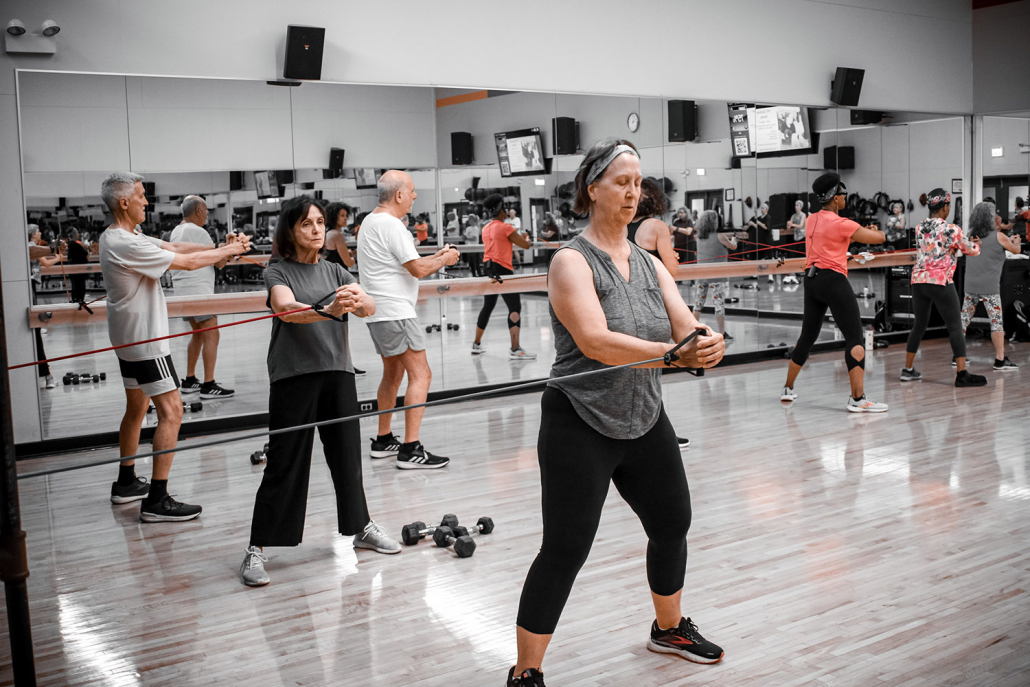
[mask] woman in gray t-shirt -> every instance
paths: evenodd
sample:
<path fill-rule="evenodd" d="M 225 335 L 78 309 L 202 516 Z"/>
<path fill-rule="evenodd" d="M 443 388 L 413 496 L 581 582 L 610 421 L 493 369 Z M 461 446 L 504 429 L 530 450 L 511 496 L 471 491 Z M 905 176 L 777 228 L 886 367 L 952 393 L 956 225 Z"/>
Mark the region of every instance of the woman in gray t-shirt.
<path fill-rule="evenodd" d="M 376 304 L 343 266 L 320 259 L 325 233 L 324 209 L 304 194 L 283 203 L 274 242 L 282 259 L 265 270 L 269 307 L 278 314 L 316 304 L 313 309 L 273 319 L 267 362 L 269 378 L 269 429 L 275 430 L 359 413 L 348 338 L 348 312 L 362 318 L 375 314 Z M 247 586 L 261 586 L 269 582 L 263 552 L 264 546 L 296 546 L 302 541 L 314 432 L 314 428 L 272 435 L 269 440 L 266 466 L 256 497 L 249 545 L 240 572 Z M 400 545 L 369 517 L 362 481 L 359 422 L 351 421 L 319 427 L 319 434 L 336 492 L 339 533 L 354 536 L 353 546 L 390 554 L 400 552 Z"/>

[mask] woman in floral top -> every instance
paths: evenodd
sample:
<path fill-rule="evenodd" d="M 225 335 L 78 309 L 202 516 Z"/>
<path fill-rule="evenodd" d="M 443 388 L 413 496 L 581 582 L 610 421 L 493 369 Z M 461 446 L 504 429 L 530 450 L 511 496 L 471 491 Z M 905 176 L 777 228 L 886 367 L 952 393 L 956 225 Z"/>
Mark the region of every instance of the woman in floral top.
<path fill-rule="evenodd" d="M 931 305 L 935 305 L 946 324 L 957 370 L 955 387 L 986 386 L 986 378 L 980 375 L 972 375 L 966 369 L 966 348 L 960 313 L 959 296 L 952 279 L 959 254 L 978 255 L 980 251 L 979 238 L 968 240 L 960 227 L 946 221 L 951 209 L 951 195 L 939 188 L 928 193 L 927 200 L 930 216 L 915 228 L 916 260 L 911 279 L 914 314 L 914 323 L 907 341 L 905 368 L 901 371 L 901 382 L 921 380 L 921 374 L 914 369 L 914 360 L 929 320 Z"/>

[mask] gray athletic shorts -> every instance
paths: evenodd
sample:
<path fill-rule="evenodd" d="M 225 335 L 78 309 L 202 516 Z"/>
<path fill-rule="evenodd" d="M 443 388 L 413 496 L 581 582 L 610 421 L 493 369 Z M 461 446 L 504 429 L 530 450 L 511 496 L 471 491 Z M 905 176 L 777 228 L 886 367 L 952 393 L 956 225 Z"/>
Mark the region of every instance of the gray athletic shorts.
<path fill-rule="evenodd" d="M 373 322 L 367 324 L 376 352 L 383 357 L 390 357 L 402 354 L 409 349 L 416 351 L 425 350 L 425 342 L 421 326 L 415 318 L 408 319 Z"/>

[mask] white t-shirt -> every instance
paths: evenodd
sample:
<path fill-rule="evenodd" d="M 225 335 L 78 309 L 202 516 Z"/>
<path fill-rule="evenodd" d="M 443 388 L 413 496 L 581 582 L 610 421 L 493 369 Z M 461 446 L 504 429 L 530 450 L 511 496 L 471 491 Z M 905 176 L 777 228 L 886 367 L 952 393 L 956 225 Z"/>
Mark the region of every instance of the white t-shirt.
<path fill-rule="evenodd" d="M 175 254 L 160 247 L 161 241 L 138 232 L 132 233 L 120 228 L 110 227 L 101 235 L 99 256 L 107 294 L 107 318 L 109 334 L 112 345 L 120 345 L 169 335 L 169 327 L 165 298 L 160 285 L 160 278 L 174 260 Z M 135 361 L 159 358 L 170 354 L 168 340 L 116 350 L 116 355 L 122 360 Z"/>
<path fill-rule="evenodd" d="M 199 269 L 190 271 L 182 270 L 173 271 L 171 277 L 175 295 L 205 295 L 214 293 L 215 271 L 214 266 L 208 266 Z M 207 230 L 193 223 L 184 222 L 172 229 L 170 241 L 174 243 L 183 242 L 214 246 Z"/>
<path fill-rule="evenodd" d="M 504 223 L 514 226 L 517 231 L 521 231 L 521 219 L 517 216 L 513 218 L 508 218 L 504 220 Z"/>
<path fill-rule="evenodd" d="M 385 212 L 368 214 L 362 222 L 357 241 L 357 258 L 360 269 L 361 283 L 366 292 L 375 299 L 377 309 L 374 316 L 367 318 L 366 323 L 416 318 L 415 305 L 418 295 L 418 279 L 411 275 L 402 264 L 420 258 L 408 231 L 400 220 Z"/>

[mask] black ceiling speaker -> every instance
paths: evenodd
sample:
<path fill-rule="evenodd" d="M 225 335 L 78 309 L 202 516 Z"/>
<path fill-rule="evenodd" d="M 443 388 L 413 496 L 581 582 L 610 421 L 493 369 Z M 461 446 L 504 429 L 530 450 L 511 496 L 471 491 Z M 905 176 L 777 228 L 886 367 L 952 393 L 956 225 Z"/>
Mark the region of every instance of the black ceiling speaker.
<path fill-rule="evenodd" d="M 858 106 L 864 75 L 864 69 L 838 67 L 831 87 L 831 102 L 841 106 Z"/>
<path fill-rule="evenodd" d="M 883 121 L 884 113 L 880 111 L 850 110 L 850 123 L 853 125 L 866 125 L 879 124 Z"/>
<path fill-rule="evenodd" d="M 465 132 L 451 132 L 451 141 L 452 165 L 465 165 L 472 164 L 473 160 L 473 138 L 471 133 Z"/>
<path fill-rule="evenodd" d="M 333 174 L 333 178 L 339 178 L 342 174 L 344 163 L 345 149 L 333 147 L 331 147 L 330 151 L 329 170 L 331 170 Z"/>
<path fill-rule="evenodd" d="M 324 28 L 307 26 L 289 25 L 287 29 L 286 47 L 283 72 L 284 79 L 320 80 L 321 74 L 325 32 Z"/>
<path fill-rule="evenodd" d="M 697 108 L 694 101 L 684 100 L 669 100 L 668 105 L 669 133 L 668 142 L 681 142 L 692 141 L 697 138 Z"/>
<path fill-rule="evenodd" d="M 823 151 L 824 159 L 823 168 L 830 170 L 835 170 L 837 167 L 837 146 L 828 146 Z"/>
<path fill-rule="evenodd" d="M 552 119 L 552 143 L 554 155 L 565 155 L 576 154 L 578 147 L 578 128 L 576 120 L 570 117 L 557 117 Z"/>
<path fill-rule="evenodd" d="M 229 191 L 233 191 L 242 190 L 244 187 L 244 171 L 230 171 Z"/>

